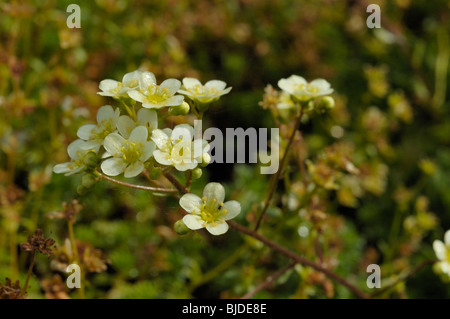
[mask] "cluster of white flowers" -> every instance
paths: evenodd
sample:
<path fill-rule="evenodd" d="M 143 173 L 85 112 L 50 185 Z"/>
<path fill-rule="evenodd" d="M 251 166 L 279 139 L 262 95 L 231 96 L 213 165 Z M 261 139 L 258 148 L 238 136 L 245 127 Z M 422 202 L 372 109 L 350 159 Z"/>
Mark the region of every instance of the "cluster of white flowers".
<path fill-rule="evenodd" d="M 281 110 L 294 109 L 297 103 L 306 103 L 318 98 L 327 96 L 333 92 L 330 83 L 323 79 L 316 79 L 308 83 L 303 77 L 296 75 L 292 75 L 288 78 L 283 78 L 278 81 L 278 86 L 282 90 L 277 107 Z M 324 106 L 331 109 L 334 105 L 334 101 L 328 97 L 328 99 L 322 99 Z"/>
<path fill-rule="evenodd" d="M 435 266 L 438 272 L 446 275 L 450 277 L 450 230 L 447 230 L 444 236 L 444 242 L 443 242 L 439 240 L 435 240 L 433 243 L 433 248 L 437 258 L 438 258 L 438 261 Z"/>
<path fill-rule="evenodd" d="M 203 139 L 194 139 L 193 127 L 186 124 L 178 125 L 172 130 L 168 128 L 158 130 L 158 109 L 178 107 L 186 114 L 189 110 L 189 106 L 206 105 L 218 100 L 221 96 L 230 92 L 231 88 L 226 88 L 226 83 L 218 80 L 209 81 L 203 86 L 198 79 L 190 78 L 184 78 L 182 82 L 176 79 L 166 79 L 159 86 L 154 73 L 137 71 L 124 74 L 122 82 L 109 79 L 101 81 L 99 87 L 101 91 L 98 94 L 120 100 L 128 115 L 122 115 L 118 107 L 114 109 L 111 105 L 102 106 L 97 113 L 97 124 L 85 124 L 79 128 L 77 134 L 80 139 L 69 145 L 68 151 L 71 161 L 67 163 L 55 165 L 54 172 L 72 174 L 84 171 L 87 167 L 83 160 L 83 156 L 89 152 L 97 153 L 103 161 L 100 166 L 104 174 L 111 176 L 116 176 L 123 173 L 125 177 L 134 177 L 140 174 L 150 162 L 157 165 L 171 166 L 180 171 L 193 170 L 200 164 L 207 164 L 204 158 L 208 158 L 209 144 Z M 185 104 L 185 97 L 189 103 Z"/>
<path fill-rule="evenodd" d="M 99 168 L 104 175 L 115 176 L 123 174 L 125 178 L 136 177 L 146 169 L 155 171 L 172 167 L 179 171 L 193 170 L 191 176 L 199 176 L 199 165 L 206 166 L 210 160 L 208 152 L 210 147 L 207 141 L 195 137 L 193 126 L 181 123 L 173 128 L 158 128 L 158 113 L 167 111 L 169 115 L 186 115 L 190 110 L 199 117 L 208 109 L 210 104 L 229 92 L 231 88 L 226 88 L 226 82 L 212 79 L 203 86 L 199 80 L 192 78 L 185 78 L 181 81 L 174 79 L 167 79 L 158 85 L 155 74 L 138 70 L 124 75 L 121 82 L 109 79 L 101 81 L 99 95 L 110 97 L 121 102 L 117 108 L 107 105 L 100 107 L 97 113 L 97 123 L 82 125 L 77 132 L 79 139 L 68 145 L 69 162 L 58 164 L 54 167 L 53 172 L 69 175 L 87 171 L 83 178 L 102 174 L 98 170 Z M 240 212 L 240 204 L 235 201 L 224 202 L 224 187 L 217 183 L 211 183 L 206 186 L 202 200 L 194 194 L 185 194 L 180 201 L 180 205 L 191 213 L 183 218 L 185 225 L 191 229 L 205 228 L 214 235 L 224 234 L 229 227 L 225 221 L 234 217 Z M 84 178 L 89 185 L 93 184 L 89 178 Z"/>

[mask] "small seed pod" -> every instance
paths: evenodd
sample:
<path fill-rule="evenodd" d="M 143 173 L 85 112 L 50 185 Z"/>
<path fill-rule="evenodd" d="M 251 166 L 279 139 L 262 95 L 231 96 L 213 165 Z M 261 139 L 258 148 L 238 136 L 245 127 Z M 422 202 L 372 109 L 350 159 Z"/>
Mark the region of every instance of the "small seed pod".
<path fill-rule="evenodd" d="M 77 189 L 77 193 L 80 195 L 84 195 L 87 191 L 87 187 L 86 189 L 83 185 L 78 185 Z"/>
<path fill-rule="evenodd" d="M 179 221 L 175 222 L 174 227 L 175 232 L 179 235 L 184 235 L 188 234 L 191 230 L 187 227 L 183 221 L 184 220 L 177 220 Z"/>
<path fill-rule="evenodd" d="M 83 160 L 85 165 L 91 168 L 95 168 L 98 164 L 98 156 L 96 153 L 92 152 L 88 152 L 85 156 Z"/>
<path fill-rule="evenodd" d="M 211 157 L 208 153 L 204 153 L 202 156 L 202 164 L 201 162 L 200 166 L 205 167 L 211 162 Z"/>
<path fill-rule="evenodd" d="M 199 179 L 202 175 L 202 169 L 198 167 L 192 170 L 192 177 L 195 181 L 195 179 Z"/>
<path fill-rule="evenodd" d="M 189 113 L 190 107 L 188 103 L 184 101 L 181 105 L 175 106 L 169 108 L 169 114 L 172 115 L 185 115 Z"/>
<path fill-rule="evenodd" d="M 84 188 L 88 189 L 93 187 L 97 182 L 97 177 L 93 174 L 90 173 L 83 175 L 81 179 L 81 184 Z"/>
<path fill-rule="evenodd" d="M 317 111 L 320 113 L 324 113 L 334 108 L 335 104 L 335 102 L 333 98 L 329 96 L 326 96 L 319 100 L 317 107 Z"/>

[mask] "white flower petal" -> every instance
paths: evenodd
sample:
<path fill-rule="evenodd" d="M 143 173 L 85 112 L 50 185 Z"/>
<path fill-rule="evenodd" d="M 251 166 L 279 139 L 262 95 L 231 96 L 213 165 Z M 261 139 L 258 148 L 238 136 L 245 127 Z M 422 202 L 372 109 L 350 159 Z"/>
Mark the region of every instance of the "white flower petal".
<path fill-rule="evenodd" d="M 203 228 L 204 223 L 200 216 L 192 214 L 188 214 L 183 217 L 183 221 L 188 228 L 192 230 L 197 230 Z"/>
<path fill-rule="evenodd" d="M 79 157 L 78 153 L 84 149 L 80 148 L 82 147 L 85 142 L 86 141 L 80 140 L 82 139 L 77 139 L 68 145 L 67 151 L 70 158 L 73 159 L 78 159 Z"/>
<path fill-rule="evenodd" d="M 106 175 L 111 176 L 116 176 L 122 173 L 126 167 L 126 165 L 124 162 L 122 158 L 109 158 L 102 162 L 101 167 L 102 170 Z"/>
<path fill-rule="evenodd" d="M 311 80 L 310 85 L 320 89 L 322 91 L 329 90 L 331 86 L 329 82 L 323 79 L 316 79 L 312 81 Z"/>
<path fill-rule="evenodd" d="M 136 85 L 134 86 L 138 86 L 141 75 L 141 72 L 137 70 L 135 71 L 125 74 L 122 80 L 122 82 L 128 85 L 134 81 L 135 81 Z"/>
<path fill-rule="evenodd" d="M 198 79 L 189 77 L 185 77 L 182 81 L 184 87 L 188 90 L 195 88 L 195 86 L 199 85 L 202 86 L 201 82 Z"/>
<path fill-rule="evenodd" d="M 139 160 L 144 162 L 148 160 L 153 154 L 154 151 L 156 147 L 154 143 L 155 142 L 150 141 L 145 143 L 142 150 L 142 154 Z"/>
<path fill-rule="evenodd" d="M 156 129 L 152 131 L 152 134 L 151 139 L 155 142 L 156 146 L 160 149 L 162 149 L 166 148 L 166 147 L 169 142 L 169 138 L 167 134 L 162 130 L 158 129 Z"/>
<path fill-rule="evenodd" d="M 138 161 L 133 163 L 132 164 L 125 168 L 125 172 L 124 176 L 127 178 L 131 178 L 136 176 L 140 174 L 144 169 L 144 165 L 142 162 Z"/>
<path fill-rule="evenodd" d="M 182 140 L 185 142 L 190 141 L 188 142 L 192 141 L 193 133 L 193 129 L 190 125 L 177 125 L 172 132 L 171 137 L 173 142 L 174 141 Z"/>
<path fill-rule="evenodd" d="M 203 191 L 203 196 L 207 198 L 208 202 L 209 201 L 213 199 L 216 199 L 217 203 L 223 202 L 225 197 L 225 190 L 223 186 L 219 183 L 211 182 L 213 183 L 208 183 L 205 187 Z"/>
<path fill-rule="evenodd" d="M 190 213 L 196 212 L 201 210 L 202 202 L 201 198 L 198 196 L 194 194 L 189 193 L 182 196 L 179 201 L 180 206 L 186 211 Z"/>
<path fill-rule="evenodd" d="M 146 126 L 149 130 L 150 132 L 156 129 L 157 129 L 158 125 L 157 113 L 155 111 L 143 108 L 141 108 L 137 113 L 137 119 L 139 124 L 142 125 Z"/>
<path fill-rule="evenodd" d="M 115 113 L 114 109 L 110 105 L 107 105 L 100 107 L 98 111 L 97 112 L 97 123 L 102 123 L 102 121 L 106 121 L 113 118 Z"/>
<path fill-rule="evenodd" d="M 445 234 L 444 235 L 444 241 L 446 245 L 446 246 L 450 248 L 450 230 L 447 230 Z"/>
<path fill-rule="evenodd" d="M 196 162 L 182 162 L 184 163 L 176 164 L 174 165 L 175 169 L 179 170 L 177 171 L 182 171 L 182 172 L 193 169 L 196 167 L 197 167 L 198 163 Z"/>
<path fill-rule="evenodd" d="M 181 83 L 179 80 L 175 79 L 167 79 L 161 83 L 160 87 L 164 89 L 165 88 L 169 90 L 170 94 L 170 95 L 174 95 L 180 88 L 181 87 Z"/>
<path fill-rule="evenodd" d="M 307 84 L 307 82 L 303 77 L 295 75 L 291 75 L 289 78 L 285 79 L 280 79 L 278 82 L 278 86 L 283 90 L 291 94 L 295 92 L 297 86 L 301 84 Z"/>
<path fill-rule="evenodd" d="M 210 80 L 212 81 L 208 81 L 205 85 L 206 88 L 211 89 L 211 88 L 220 91 L 224 90 L 226 86 L 226 82 L 218 80 Z"/>
<path fill-rule="evenodd" d="M 206 227 L 207 230 L 213 235 L 221 235 L 227 232 L 229 228 L 228 224 L 225 222 L 221 222 L 223 223 L 218 223 L 213 226 L 214 225 L 208 224 Z"/>
<path fill-rule="evenodd" d="M 169 98 L 164 101 L 162 106 L 177 106 L 182 104 L 184 100 L 184 96 L 180 95 L 175 95 Z"/>
<path fill-rule="evenodd" d="M 53 169 L 53 172 L 58 174 L 62 173 L 66 173 L 72 171 L 71 166 L 74 164 L 70 162 L 65 162 L 67 163 L 63 163 L 55 165 Z"/>
<path fill-rule="evenodd" d="M 433 248 L 436 255 L 439 260 L 445 260 L 446 256 L 446 248 L 443 242 L 439 240 L 435 240 L 433 243 Z"/>
<path fill-rule="evenodd" d="M 148 131 L 146 127 L 142 126 L 137 126 L 139 127 L 134 128 L 130 135 L 129 140 L 138 143 L 144 143 L 147 141 L 148 135 Z"/>
<path fill-rule="evenodd" d="M 145 71 L 147 72 L 142 72 L 140 76 L 139 85 L 140 89 L 147 89 L 149 86 L 154 85 L 157 83 L 155 75 L 151 72 Z"/>
<path fill-rule="evenodd" d="M 104 92 L 100 92 L 99 93 L 100 95 L 104 95 L 103 94 L 106 93 L 110 94 L 110 90 L 114 90 L 118 85 L 118 81 L 113 80 L 109 79 L 104 79 L 106 80 L 102 80 L 99 85 L 99 89 Z M 112 95 L 108 95 L 110 96 Z"/>
<path fill-rule="evenodd" d="M 124 138 L 128 138 L 130 135 L 132 131 L 136 126 L 136 124 L 132 118 L 131 120 L 131 117 L 124 115 L 122 116 L 120 116 L 117 122 L 117 128 L 119 132 Z"/>
<path fill-rule="evenodd" d="M 113 156 L 117 156 L 117 154 L 121 154 L 122 152 L 121 150 L 125 142 L 125 140 L 123 137 L 116 133 L 111 133 L 105 138 L 104 143 L 104 147 L 107 151 L 109 153 L 113 155 Z"/>
<path fill-rule="evenodd" d="M 167 153 L 163 152 L 159 150 L 154 150 L 153 155 L 154 159 L 160 164 L 165 165 L 172 165 L 172 163 L 170 155 Z"/>
<path fill-rule="evenodd" d="M 229 220 L 235 217 L 240 214 L 241 211 L 241 207 L 240 203 L 234 200 L 230 201 L 228 201 L 224 203 L 224 205 L 222 209 L 226 209 L 227 211 L 226 215 L 224 215 L 224 219 L 227 220 Z"/>
<path fill-rule="evenodd" d="M 127 92 L 129 97 L 134 100 L 138 102 L 144 103 L 142 102 L 145 100 L 145 96 L 140 92 L 136 90 L 131 90 Z"/>
<path fill-rule="evenodd" d="M 87 140 L 91 139 L 91 137 L 95 132 L 97 128 L 97 126 L 93 124 L 87 124 L 80 127 L 77 132 L 77 136 L 82 139 Z"/>

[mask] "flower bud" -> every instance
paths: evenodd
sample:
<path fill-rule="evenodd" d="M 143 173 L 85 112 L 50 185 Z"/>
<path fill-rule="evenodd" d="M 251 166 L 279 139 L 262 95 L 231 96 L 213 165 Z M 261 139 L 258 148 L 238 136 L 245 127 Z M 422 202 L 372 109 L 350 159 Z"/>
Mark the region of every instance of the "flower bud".
<path fill-rule="evenodd" d="M 198 167 L 192 170 L 192 179 L 199 179 L 202 175 L 202 169 Z"/>
<path fill-rule="evenodd" d="M 208 153 L 204 153 L 202 156 L 202 161 L 200 165 L 200 166 L 205 167 L 211 162 L 211 157 Z"/>
<path fill-rule="evenodd" d="M 87 191 L 87 190 L 84 186 L 80 185 L 78 185 L 77 189 L 77 193 L 80 195 L 84 195 Z"/>
<path fill-rule="evenodd" d="M 156 180 L 161 176 L 162 172 L 161 168 L 157 167 L 155 167 L 151 169 L 149 175 L 152 180 Z"/>
<path fill-rule="evenodd" d="M 185 235 L 190 232 L 190 230 L 185 224 L 183 221 L 184 220 L 177 220 L 179 221 L 175 222 L 174 227 L 175 232 L 179 235 Z"/>
<path fill-rule="evenodd" d="M 188 103 L 184 101 L 181 105 L 175 106 L 173 106 L 169 108 L 169 114 L 172 115 L 185 115 L 189 113 L 190 107 Z"/>
<path fill-rule="evenodd" d="M 81 179 L 81 184 L 84 188 L 88 189 L 93 187 L 96 183 L 97 181 L 97 177 L 93 174 L 88 173 L 88 174 L 83 175 Z"/>
<path fill-rule="evenodd" d="M 335 102 L 333 98 L 329 96 L 326 96 L 321 99 L 320 100 L 317 106 L 317 108 L 318 112 L 323 113 L 324 113 L 334 108 L 335 104 Z"/>
<path fill-rule="evenodd" d="M 89 152 L 85 155 L 83 160 L 85 165 L 91 168 L 95 168 L 97 166 L 98 162 L 98 155 L 94 152 L 90 151 L 92 152 Z"/>

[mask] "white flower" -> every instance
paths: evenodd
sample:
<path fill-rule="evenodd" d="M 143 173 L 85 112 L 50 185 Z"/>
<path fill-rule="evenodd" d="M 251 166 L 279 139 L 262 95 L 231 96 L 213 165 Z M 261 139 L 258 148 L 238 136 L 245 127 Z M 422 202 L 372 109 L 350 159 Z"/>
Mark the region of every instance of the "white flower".
<path fill-rule="evenodd" d="M 171 165 L 180 171 L 184 171 L 195 168 L 202 160 L 203 154 L 207 153 L 210 147 L 208 143 L 205 140 L 199 139 L 192 141 L 193 135 L 193 127 L 186 124 L 176 125 L 173 131 L 170 129 L 166 129 L 162 130 L 158 129 L 153 131 L 152 138 L 158 148 L 153 154 L 156 161 L 163 165 Z"/>
<path fill-rule="evenodd" d="M 150 137 L 153 130 L 157 129 L 158 125 L 157 113 L 153 110 L 141 108 L 137 113 L 137 121 L 135 121 L 130 117 L 126 115 L 120 116 L 117 122 L 117 128 L 119 132 L 123 137 L 128 138 L 133 130 L 136 126 L 143 126 L 147 127 L 149 135 Z"/>
<path fill-rule="evenodd" d="M 439 261 L 436 264 L 437 269 L 443 273 L 448 275 L 449 277 L 450 275 L 450 230 L 449 230 L 445 233 L 444 238 L 444 242 L 443 242 L 439 240 L 435 240 L 433 243 L 433 248 L 437 257 Z"/>
<path fill-rule="evenodd" d="M 105 138 L 104 146 L 110 156 L 114 157 L 105 160 L 101 165 L 102 171 L 107 175 L 112 176 L 116 176 L 124 172 L 124 176 L 128 178 L 134 177 L 140 174 L 144 169 L 144 162 L 150 158 L 155 148 L 155 144 L 151 141 L 147 141 L 148 135 L 148 131 L 146 127 L 142 126 L 137 126 L 131 133 L 128 140 L 122 137 L 122 136 L 116 133 L 112 133 Z"/>
<path fill-rule="evenodd" d="M 295 105 L 291 98 L 290 99 L 290 94 L 284 91 L 282 91 L 281 95 L 280 93 L 279 101 L 277 104 L 277 108 L 281 110 L 285 110 L 290 109 L 295 107 Z"/>
<path fill-rule="evenodd" d="M 226 88 L 226 83 L 222 81 L 218 80 L 212 80 L 202 85 L 200 81 L 194 78 L 187 77 L 182 80 L 184 88 L 179 90 L 178 89 L 178 93 L 185 95 L 194 101 L 204 104 L 210 103 L 218 100 L 221 96 L 226 94 L 230 92 L 232 88 L 230 87 Z"/>
<path fill-rule="evenodd" d="M 175 95 L 181 86 L 181 82 L 176 79 L 167 79 L 160 84 L 162 85 L 157 85 L 156 79 L 153 73 L 149 72 L 143 72 L 140 77 L 139 83 L 139 87 L 128 92 L 129 97 L 136 101 L 141 102 L 143 107 L 148 108 L 154 108 L 159 109 L 163 107 L 176 106 L 180 105 L 184 102 L 184 97 L 180 95 Z"/>
<path fill-rule="evenodd" d="M 284 91 L 290 94 L 300 101 L 307 101 L 316 97 L 331 94 L 333 90 L 330 85 L 326 80 L 322 79 L 317 79 L 312 81 L 308 83 L 303 77 L 295 75 L 291 75 L 288 79 L 280 79 L 278 82 L 278 86 Z"/>
<path fill-rule="evenodd" d="M 241 212 L 241 207 L 239 202 L 232 200 L 224 203 L 225 193 L 224 187 L 218 183 L 208 183 L 204 189 L 202 198 L 194 194 L 189 193 L 182 196 L 179 202 L 180 206 L 189 213 L 183 217 L 183 221 L 187 227 L 193 230 L 197 230 L 205 227 L 212 235 L 220 235 L 226 233 L 229 227 L 226 221 L 235 217 Z"/>
<path fill-rule="evenodd" d="M 64 163 L 55 165 L 53 169 L 54 173 L 65 173 L 66 176 L 74 174 L 80 172 L 86 168 L 86 164 L 84 162 L 84 158 L 89 152 L 93 152 L 97 153 L 99 149 L 99 146 L 93 146 L 89 143 L 80 139 L 77 139 L 68 145 L 67 152 L 72 161 Z"/>
<path fill-rule="evenodd" d="M 97 113 L 97 125 L 93 124 L 87 124 L 80 127 L 77 132 L 78 137 L 82 139 L 90 142 L 90 145 L 97 146 L 102 145 L 105 138 L 111 133 L 116 132 L 116 127 L 120 114 L 120 110 L 118 109 L 114 110 L 110 105 L 105 105 L 100 108 Z"/>
<path fill-rule="evenodd" d="M 121 98 L 128 97 L 128 91 L 133 89 L 138 88 L 141 75 L 144 72 L 136 71 L 125 74 L 121 82 L 115 81 L 116 80 L 106 79 L 101 81 L 99 87 L 102 92 L 98 92 L 99 95 L 112 97 L 115 98 Z"/>

